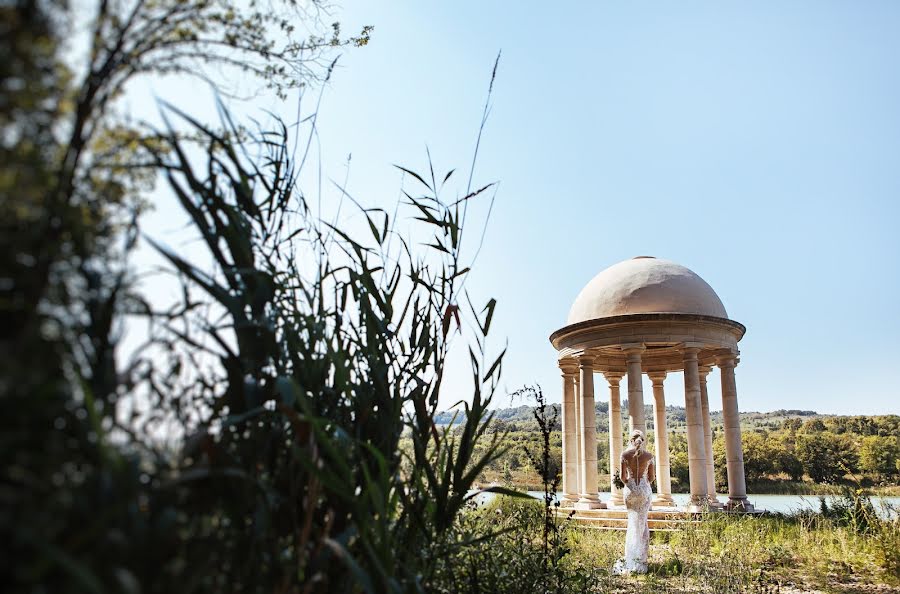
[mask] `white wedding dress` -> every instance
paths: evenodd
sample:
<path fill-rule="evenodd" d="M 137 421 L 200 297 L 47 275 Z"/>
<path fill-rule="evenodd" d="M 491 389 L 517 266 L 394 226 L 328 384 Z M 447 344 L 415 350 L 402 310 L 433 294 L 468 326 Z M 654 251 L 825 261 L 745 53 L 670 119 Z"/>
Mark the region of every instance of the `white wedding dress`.
<path fill-rule="evenodd" d="M 623 491 L 628 520 L 625 544 L 625 558 L 616 562 L 615 572 L 619 574 L 640 573 L 646 573 L 649 543 L 650 536 L 648 522 L 648 513 L 651 507 L 652 495 L 652 489 L 645 470 L 644 474 L 639 477 L 628 476 L 624 481 L 625 486 Z"/>

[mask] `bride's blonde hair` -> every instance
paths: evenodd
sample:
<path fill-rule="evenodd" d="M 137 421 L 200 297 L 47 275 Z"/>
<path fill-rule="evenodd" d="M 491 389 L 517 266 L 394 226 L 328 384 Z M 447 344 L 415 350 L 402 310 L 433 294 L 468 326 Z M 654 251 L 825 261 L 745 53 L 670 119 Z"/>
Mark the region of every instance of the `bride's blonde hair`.
<path fill-rule="evenodd" d="M 631 436 L 631 442 L 632 440 L 633 442 L 636 437 L 640 437 L 641 441 L 641 445 L 642 447 L 645 442 L 644 432 L 638 429 L 636 429 L 632 431 Z"/>

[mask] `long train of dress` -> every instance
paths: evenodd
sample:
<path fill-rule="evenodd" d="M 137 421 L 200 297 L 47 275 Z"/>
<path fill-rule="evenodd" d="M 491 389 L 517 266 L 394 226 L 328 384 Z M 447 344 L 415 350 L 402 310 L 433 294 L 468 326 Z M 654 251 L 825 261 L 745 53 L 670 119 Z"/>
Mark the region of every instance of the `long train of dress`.
<path fill-rule="evenodd" d="M 624 489 L 624 498 L 628 519 L 625 543 L 625 558 L 616 562 L 615 572 L 620 574 L 635 573 L 646 573 L 650 533 L 648 523 L 648 513 L 651 507 L 652 490 L 649 482 L 645 474 L 636 480 L 630 476 L 626 482 Z"/>

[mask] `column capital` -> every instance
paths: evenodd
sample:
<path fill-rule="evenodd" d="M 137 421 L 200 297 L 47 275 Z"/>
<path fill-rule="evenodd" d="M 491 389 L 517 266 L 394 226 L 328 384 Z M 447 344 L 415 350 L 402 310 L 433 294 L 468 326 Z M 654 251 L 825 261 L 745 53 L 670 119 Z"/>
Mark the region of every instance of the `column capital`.
<path fill-rule="evenodd" d="M 562 359 L 558 361 L 558 365 L 564 377 L 569 376 L 575 375 L 578 370 L 578 362 L 572 359 Z"/>
<path fill-rule="evenodd" d="M 577 357 L 579 367 L 583 369 L 588 368 L 593 368 L 593 364 L 595 360 L 595 356 L 584 354 Z"/>
<path fill-rule="evenodd" d="M 678 350 L 685 354 L 691 352 L 697 354 L 705 346 L 704 343 L 696 342 L 684 342 L 677 345 Z"/>
<path fill-rule="evenodd" d="M 722 354 L 716 356 L 716 364 L 721 368 L 734 368 L 738 362 L 738 358 L 736 354 L 730 353 L 732 354 Z"/>
<path fill-rule="evenodd" d="M 625 376 L 625 372 L 621 371 L 603 371 L 602 373 L 609 384 L 612 385 L 618 386 L 621 380 Z"/>
<path fill-rule="evenodd" d="M 712 367 L 707 365 L 700 365 L 698 368 L 701 383 L 706 383 L 708 374 L 712 371 Z"/>
<path fill-rule="evenodd" d="M 638 356 L 647 349 L 642 343 L 628 343 L 620 345 L 621 350 L 630 359 L 635 356 Z"/>
<path fill-rule="evenodd" d="M 661 385 L 665 379 L 667 375 L 667 371 L 648 371 L 647 374 L 653 383 L 654 386 Z"/>
<path fill-rule="evenodd" d="M 698 355 L 700 351 L 700 348 L 694 347 L 679 347 L 682 354 L 683 361 L 691 361 L 696 364 L 698 361 Z"/>

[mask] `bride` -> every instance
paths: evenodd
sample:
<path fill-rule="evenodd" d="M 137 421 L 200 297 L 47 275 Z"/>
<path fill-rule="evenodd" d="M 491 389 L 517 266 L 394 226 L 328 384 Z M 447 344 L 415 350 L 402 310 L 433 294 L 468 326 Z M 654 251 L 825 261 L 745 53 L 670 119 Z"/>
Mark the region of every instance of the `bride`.
<path fill-rule="evenodd" d="M 637 573 L 646 573 L 649 541 L 648 513 L 651 506 L 652 493 L 650 482 L 654 474 L 653 455 L 644 449 L 644 436 L 642 431 L 634 430 L 631 435 L 631 446 L 622 453 L 620 474 L 624 487 L 624 497 L 628 518 L 625 546 L 625 558 L 616 563 L 615 572 L 620 574 Z"/>

